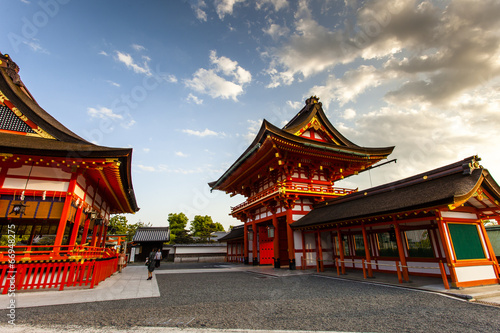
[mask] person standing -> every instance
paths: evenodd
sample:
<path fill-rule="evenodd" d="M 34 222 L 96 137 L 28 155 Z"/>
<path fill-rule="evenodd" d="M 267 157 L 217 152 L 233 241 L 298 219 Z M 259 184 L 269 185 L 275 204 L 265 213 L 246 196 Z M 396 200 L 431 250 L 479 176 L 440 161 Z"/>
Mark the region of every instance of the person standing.
<path fill-rule="evenodd" d="M 125 264 L 125 260 L 126 256 L 124 252 L 124 249 L 122 248 L 118 256 L 118 269 L 119 273 L 121 273 L 123 268 Z"/>
<path fill-rule="evenodd" d="M 148 276 L 147 280 L 151 280 L 153 275 L 153 270 L 154 272 L 156 262 L 155 261 L 156 249 L 155 247 L 151 253 L 150 251 L 150 253 L 147 260 L 148 260 L 147 264 L 148 270 Z"/>
<path fill-rule="evenodd" d="M 161 267 L 160 266 L 160 262 L 162 259 L 161 247 L 160 249 L 159 247 L 155 255 L 155 268 Z"/>

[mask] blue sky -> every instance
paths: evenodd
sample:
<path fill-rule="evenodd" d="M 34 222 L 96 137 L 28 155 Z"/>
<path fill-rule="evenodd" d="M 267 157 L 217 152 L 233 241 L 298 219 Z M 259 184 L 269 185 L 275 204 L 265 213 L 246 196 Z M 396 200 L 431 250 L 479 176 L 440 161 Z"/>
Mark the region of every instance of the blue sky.
<path fill-rule="evenodd" d="M 226 227 L 241 223 L 229 216 L 230 208 L 245 200 L 216 191 L 210 193 L 207 183 L 216 180 L 250 144 L 264 118 L 281 127 L 302 108 L 307 97 L 317 94 L 332 124 L 352 141 L 362 146 L 397 146 L 390 158 L 397 158 L 397 162 L 340 182 L 335 186 L 351 188 L 367 188 L 438 167 L 475 154 L 483 158 L 482 164 L 500 180 L 498 145 L 500 122 L 500 3 L 496 1 L 452 1 L 258 0 L 132 1 L 21 0 L 4 2 L 3 33 L 0 37 L 1 52 L 9 54 L 20 67 L 21 78 L 41 106 L 71 130 L 90 141 L 104 146 L 133 148 L 132 177 L 140 212 L 126 216 L 130 222 L 149 222 L 155 226 L 167 225 L 167 214 L 183 212 L 191 219 L 196 215 L 208 215 Z"/>

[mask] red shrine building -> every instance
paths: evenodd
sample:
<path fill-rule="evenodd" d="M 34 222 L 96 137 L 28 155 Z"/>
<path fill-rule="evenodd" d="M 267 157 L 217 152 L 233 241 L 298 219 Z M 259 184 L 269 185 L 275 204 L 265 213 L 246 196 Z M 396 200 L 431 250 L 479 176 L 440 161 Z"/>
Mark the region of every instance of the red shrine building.
<path fill-rule="evenodd" d="M 244 223 L 243 252 L 244 262 L 256 265 L 274 264 L 275 268 L 286 265 L 294 269 L 301 259 L 301 252 L 296 252 L 296 245 L 302 243 L 292 229 L 290 225 L 311 211 L 314 204 L 326 200 L 344 196 L 357 190 L 336 187 L 335 182 L 368 169 L 374 164 L 386 158 L 392 151 L 394 147 L 373 148 L 361 147 L 351 142 L 335 129 L 327 118 L 317 97 L 312 97 L 307 100 L 304 108 L 289 122 L 281 129 L 264 120 L 255 140 L 227 171 L 216 181 L 209 184 L 212 189 L 220 190 L 233 195 L 240 194 L 247 198 L 242 204 L 232 208 L 231 215 Z"/>
<path fill-rule="evenodd" d="M 0 55 L 0 264 L 0 291 L 4 293 L 8 290 L 56 287 L 62 289 L 66 286 L 83 285 L 93 286 L 116 270 L 117 256 L 115 251 L 106 247 L 108 225 L 111 214 L 138 212 L 131 176 L 131 166 L 132 148 L 112 148 L 91 144 L 65 127 L 39 106 L 19 77 L 19 68 L 8 55 Z"/>
<path fill-rule="evenodd" d="M 319 270 L 329 267 L 337 270 L 337 274 L 345 274 L 346 270 L 362 270 L 365 277 L 373 277 L 374 272 L 395 273 L 400 282 L 409 281 L 411 275 L 442 277 L 445 287 L 463 287 L 499 283 L 499 266 L 483 224 L 485 220 L 500 220 L 500 188 L 488 171 L 479 164 L 480 159 L 475 156 L 398 181 L 361 191 L 336 187 L 335 183 L 344 178 L 368 170 L 391 153 L 394 147 L 372 148 L 360 147 L 349 141 L 338 132 L 327 119 L 316 96 L 306 100 L 306 105 L 282 130 L 265 121 L 252 144 L 218 180 L 209 184 L 211 188 L 221 190 L 232 195 L 240 194 L 246 197 L 246 201 L 231 209 L 231 215 L 243 222 L 222 239 L 227 242 L 227 261 L 265 265 L 272 264 L 277 268 L 287 264 L 290 269 L 315 268 Z"/>

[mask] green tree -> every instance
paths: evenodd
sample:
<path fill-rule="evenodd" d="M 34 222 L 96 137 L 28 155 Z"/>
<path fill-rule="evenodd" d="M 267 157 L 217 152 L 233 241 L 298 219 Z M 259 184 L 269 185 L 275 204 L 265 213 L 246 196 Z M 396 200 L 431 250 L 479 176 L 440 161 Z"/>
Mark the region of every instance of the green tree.
<path fill-rule="evenodd" d="M 211 216 L 204 216 L 196 215 L 191 223 L 191 229 L 193 236 L 199 238 L 200 242 L 206 242 L 210 241 L 210 236 L 212 232 L 219 231 L 224 231 L 223 225 L 218 222 L 213 222 Z"/>
<path fill-rule="evenodd" d="M 133 224 L 128 224 L 127 218 L 123 215 L 116 215 L 111 217 L 109 223 L 108 230 L 108 234 L 113 235 L 127 235 L 127 241 L 131 241 L 136 231 L 140 227 L 149 227 L 153 226 L 149 222 L 145 223 L 140 221 Z"/>
<path fill-rule="evenodd" d="M 188 218 L 185 214 L 181 212 L 182 213 L 171 213 L 168 215 L 168 219 L 170 231 L 170 244 L 184 244 L 193 242 L 192 236 L 191 236 L 186 228 L 188 222 Z"/>

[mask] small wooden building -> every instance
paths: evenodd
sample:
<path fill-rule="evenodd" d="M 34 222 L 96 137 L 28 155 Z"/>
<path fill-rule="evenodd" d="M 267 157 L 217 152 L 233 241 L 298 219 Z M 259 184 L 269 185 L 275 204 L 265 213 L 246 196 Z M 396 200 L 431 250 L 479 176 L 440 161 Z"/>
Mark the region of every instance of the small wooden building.
<path fill-rule="evenodd" d="M 401 270 L 404 280 L 408 280 L 410 275 L 439 276 L 445 275 L 452 280 L 452 287 L 464 287 L 499 283 L 499 266 L 482 220 L 500 219 L 500 188 L 488 171 L 479 165 L 479 159 L 473 156 L 452 164 L 398 181 L 354 193 L 344 197 L 318 203 L 310 213 L 292 224 L 296 238 L 300 240 L 296 247 L 296 253 L 301 253 L 303 266 L 312 267 L 323 265 L 340 265 L 342 272 L 346 269 L 367 269 L 370 276 L 374 271 L 395 272 Z"/>
<path fill-rule="evenodd" d="M 163 243 L 170 241 L 170 231 L 169 227 L 139 227 L 133 237 L 132 243 L 132 247 L 134 250 L 134 261 L 145 261 L 149 254 L 153 249 L 162 249 L 162 256 L 166 261 L 167 257 L 168 259 L 169 251 L 164 249 Z"/>
<path fill-rule="evenodd" d="M 226 262 L 235 262 L 244 263 L 244 225 L 239 225 L 233 227 L 225 236 L 220 238 L 218 242 L 226 242 Z"/>

